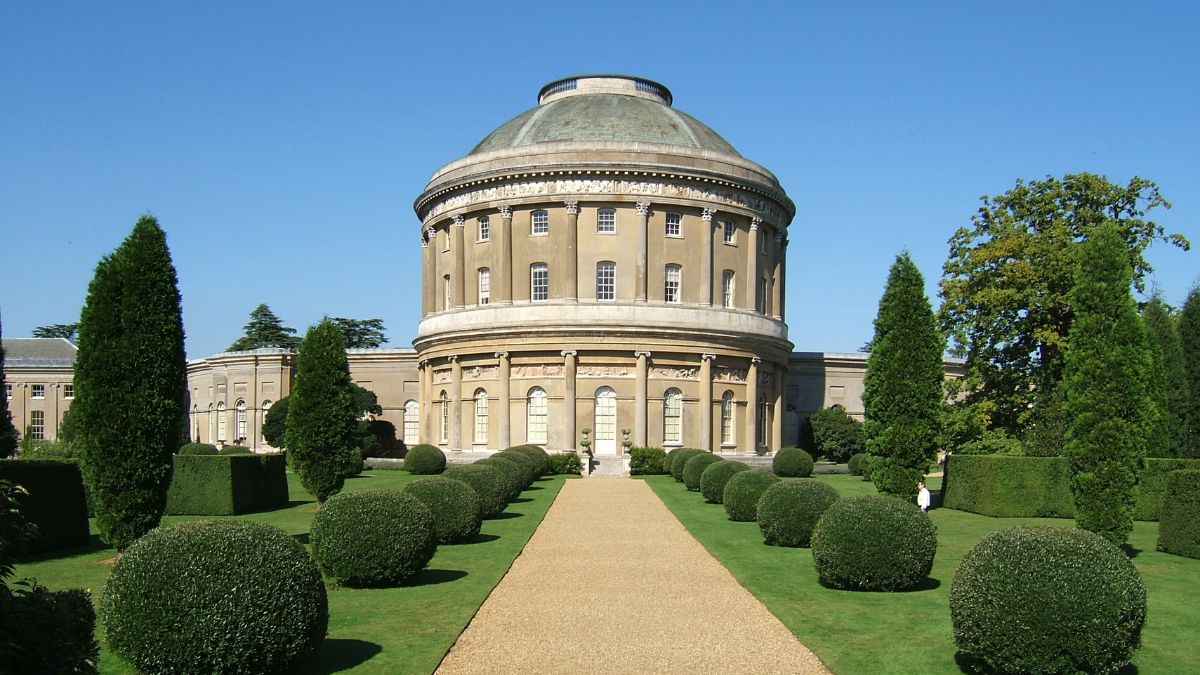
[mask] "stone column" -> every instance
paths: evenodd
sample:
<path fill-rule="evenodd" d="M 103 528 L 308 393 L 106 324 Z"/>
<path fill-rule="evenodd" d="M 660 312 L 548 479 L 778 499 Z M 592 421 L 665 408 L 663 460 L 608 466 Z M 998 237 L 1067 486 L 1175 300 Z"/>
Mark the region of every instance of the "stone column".
<path fill-rule="evenodd" d="M 564 256 L 565 268 L 564 272 L 565 280 L 564 291 L 566 300 L 575 302 L 578 298 L 578 217 L 579 209 L 577 200 L 568 200 L 564 202 L 566 209 L 567 219 L 566 236 L 566 244 Z M 573 446 L 573 440 L 569 442 Z"/>
<path fill-rule="evenodd" d="M 758 263 L 758 245 L 759 228 L 762 220 L 756 217 L 751 220 L 747 238 L 747 248 L 745 255 L 746 278 L 743 284 L 745 308 L 751 311 L 757 311 L 758 307 L 757 300 L 757 294 L 759 282 Z"/>
<path fill-rule="evenodd" d="M 465 219 L 461 215 L 454 216 L 451 230 L 453 238 L 451 255 L 453 259 L 454 270 L 452 302 L 455 308 L 461 308 L 465 306 L 465 263 L 466 253 L 464 245 Z"/>
<path fill-rule="evenodd" d="M 452 369 L 450 400 L 451 409 L 449 421 L 449 444 L 451 450 L 461 451 L 463 447 L 462 442 L 462 399 L 461 395 L 462 369 L 457 354 L 449 357 Z"/>
<path fill-rule="evenodd" d="M 712 364 L 716 357 L 715 354 L 701 354 L 700 375 L 699 373 L 700 384 L 699 417 L 700 439 L 699 449 L 709 452 L 713 452 L 713 436 L 712 413 L 713 409 Z"/>
<path fill-rule="evenodd" d="M 771 304 L 770 313 L 772 317 L 778 320 L 782 320 L 782 248 L 783 234 L 777 232 L 774 236 L 775 245 L 774 254 L 774 263 L 771 278 Z"/>
<path fill-rule="evenodd" d="M 429 360 L 422 361 L 424 370 L 422 406 L 421 442 L 436 445 L 439 439 L 435 438 L 435 430 L 433 425 L 434 375 L 433 363 Z"/>
<path fill-rule="evenodd" d="M 647 351 L 634 351 L 637 360 L 636 373 L 634 445 L 638 447 L 647 447 L 647 361 L 651 354 Z"/>
<path fill-rule="evenodd" d="M 757 441 L 758 430 L 757 425 L 758 401 L 758 365 L 762 360 L 758 357 L 751 357 L 746 380 L 747 401 L 746 420 L 745 428 L 747 435 L 747 442 L 745 446 L 751 454 L 756 454 L 758 446 Z"/>
<path fill-rule="evenodd" d="M 713 217 L 716 211 L 706 208 L 702 212 L 703 230 L 701 244 L 703 251 L 701 259 L 701 278 L 704 284 L 701 299 L 710 306 L 714 304 L 713 271 Z"/>
<path fill-rule="evenodd" d="M 498 443 L 500 449 L 510 448 L 510 418 L 511 414 L 510 407 L 510 368 L 509 353 L 505 351 L 495 352 L 495 356 L 498 360 L 500 387 L 498 401 L 499 415 L 497 423 Z"/>
<path fill-rule="evenodd" d="M 500 224 L 498 253 L 495 265 L 497 272 L 497 277 L 492 283 L 492 292 L 496 297 L 496 302 L 503 304 L 512 304 L 512 210 L 508 205 L 502 205 L 500 209 L 501 220 Z"/>
<path fill-rule="evenodd" d="M 428 230 L 423 227 L 420 238 L 420 244 L 422 248 L 422 270 L 423 274 L 422 317 L 426 317 L 433 313 L 436 283 L 432 265 L 434 259 L 432 249 L 427 237 Z"/>
<path fill-rule="evenodd" d="M 564 409 L 563 413 L 564 419 L 564 442 L 562 446 L 564 450 L 575 450 L 577 441 L 576 436 L 576 364 L 577 350 L 564 350 L 560 353 L 564 358 Z"/>
<path fill-rule="evenodd" d="M 650 202 L 636 202 L 636 210 L 638 218 L 637 229 L 638 247 L 637 251 L 635 301 L 643 303 L 647 301 L 648 259 L 648 217 Z M 640 447 L 644 447 L 644 443 L 637 442 Z"/>
<path fill-rule="evenodd" d="M 422 360 L 418 362 L 418 398 L 420 399 L 419 408 L 418 435 L 418 442 L 422 443 L 426 443 L 426 437 L 425 428 L 427 415 L 426 408 L 428 404 L 426 379 L 427 375 L 426 368 L 426 361 Z M 400 428 L 401 436 L 403 438 L 403 427 Z"/>
<path fill-rule="evenodd" d="M 433 314 L 438 311 L 439 292 L 441 279 L 438 270 L 438 258 L 440 254 L 437 244 L 437 231 L 433 226 L 426 228 L 426 233 L 428 241 L 429 263 L 429 278 L 431 283 L 426 290 L 429 298 L 428 313 Z"/>
<path fill-rule="evenodd" d="M 778 450 L 782 445 L 782 439 L 784 411 L 784 389 L 786 368 L 777 365 L 774 369 L 773 380 L 774 392 L 771 419 L 771 436 L 769 445 L 771 450 Z"/>

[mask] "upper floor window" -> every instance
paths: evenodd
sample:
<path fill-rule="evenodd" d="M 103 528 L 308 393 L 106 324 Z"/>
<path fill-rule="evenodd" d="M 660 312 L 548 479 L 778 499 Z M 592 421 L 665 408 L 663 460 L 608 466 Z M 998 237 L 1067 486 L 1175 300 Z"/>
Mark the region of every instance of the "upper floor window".
<path fill-rule="evenodd" d="M 597 214 L 597 232 L 604 233 L 616 233 L 616 223 L 615 210 L 611 209 L 600 209 Z"/>
<path fill-rule="evenodd" d="M 532 213 L 531 228 L 531 234 L 537 236 L 543 236 L 548 235 L 549 227 L 548 212 L 544 210 L 537 210 Z"/>
<path fill-rule="evenodd" d="M 723 231 L 723 240 L 725 244 L 735 244 L 735 235 L 736 229 L 734 223 L 731 221 L 722 221 Z"/>
<path fill-rule="evenodd" d="M 768 308 L 767 293 L 767 280 L 764 278 L 760 278 L 757 291 L 757 300 L 756 307 L 758 312 L 766 314 Z"/>
<path fill-rule="evenodd" d="M 487 305 L 490 301 L 490 268 L 481 268 L 478 272 L 478 305 Z"/>
<path fill-rule="evenodd" d="M 490 241 L 490 224 L 488 216 L 477 218 L 478 236 L 478 241 Z"/>
<path fill-rule="evenodd" d="M 677 265 L 667 265 L 665 269 L 664 301 L 671 303 L 678 303 L 681 299 L 681 268 Z"/>
<path fill-rule="evenodd" d="M 31 384 L 31 399 L 45 399 L 45 384 Z"/>
<path fill-rule="evenodd" d="M 452 295 L 451 280 L 449 275 L 443 275 L 443 302 L 442 309 L 446 310 L 451 307 L 452 299 Z"/>
<path fill-rule="evenodd" d="M 666 216 L 665 235 L 669 237 L 677 237 L 681 236 L 681 215 L 677 213 L 668 213 Z"/>
<path fill-rule="evenodd" d="M 734 305 L 734 294 L 735 290 L 734 283 L 734 272 L 731 270 L 725 270 L 722 275 L 722 305 L 726 308 L 732 308 Z"/>
<path fill-rule="evenodd" d="M 615 263 L 610 261 L 597 262 L 596 281 L 596 296 L 597 300 L 615 300 Z"/>
<path fill-rule="evenodd" d="M 549 296 L 548 287 L 548 265 L 545 263 L 534 263 L 531 267 L 531 275 L 530 298 L 533 301 L 547 301 Z"/>
<path fill-rule="evenodd" d="M 63 386 L 63 397 L 66 399 L 73 399 L 75 394 L 74 391 L 74 387 L 73 383 L 65 383 Z"/>
<path fill-rule="evenodd" d="M 767 232 L 765 228 L 760 230 L 759 243 L 760 253 L 765 255 L 768 251 L 768 236 Z"/>

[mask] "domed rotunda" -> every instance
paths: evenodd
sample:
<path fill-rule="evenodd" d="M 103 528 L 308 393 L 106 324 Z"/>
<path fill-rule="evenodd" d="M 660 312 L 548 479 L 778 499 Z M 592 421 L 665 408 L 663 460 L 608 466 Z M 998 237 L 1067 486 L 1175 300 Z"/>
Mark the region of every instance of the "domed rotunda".
<path fill-rule="evenodd" d="M 597 455 L 620 455 L 624 446 L 694 447 L 721 453 L 755 453 L 778 449 L 781 440 L 786 372 L 791 347 L 783 314 L 787 230 L 796 210 L 773 174 L 744 157 L 707 125 L 672 107 L 671 91 L 654 81 L 621 75 L 590 75 L 557 80 L 540 89 L 537 106 L 498 126 L 466 156 L 439 169 L 413 205 L 422 223 L 423 313 L 416 340 L 421 406 L 421 439 L 450 451 L 496 449 L 529 442 L 555 450 L 580 449 L 585 438 Z"/>

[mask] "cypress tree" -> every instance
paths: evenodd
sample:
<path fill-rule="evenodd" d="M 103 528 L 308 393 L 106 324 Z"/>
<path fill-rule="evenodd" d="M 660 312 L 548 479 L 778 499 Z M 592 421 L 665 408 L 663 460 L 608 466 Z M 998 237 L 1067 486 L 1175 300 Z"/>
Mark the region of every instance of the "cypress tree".
<path fill-rule="evenodd" d="M 2 324 L 0 324 L 0 458 L 12 456 L 16 451 L 18 444 L 18 435 L 12 421 L 8 407 L 7 396 L 3 393 L 5 389 L 4 361 L 5 355 L 2 340 Z"/>
<path fill-rule="evenodd" d="M 1116 228 L 1104 225 L 1080 244 L 1080 264 L 1070 296 L 1075 315 L 1064 367 L 1064 409 L 1067 419 L 1066 448 L 1070 459 L 1076 523 L 1082 528 L 1101 535 L 1120 546 L 1132 531 L 1134 506 L 1140 473 L 1160 413 L 1150 394 L 1149 377 L 1153 364 L 1146 335 L 1130 291 L 1132 276 L 1127 248 Z"/>
<path fill-rule="evenodd" d="M 943 393 L 945 341 L 937 326 L 932 308 L 924 290 L 924 279 L 906 250 L 898 256 L 890 271 L 887 285 L 879 305 L 871 351 L 864 379 L 865 436 L 872 469 L 872 480 L 880 492 L 909 497 L 916 495 L 918 483 L 936 457 L 940 415 Z"/>
<path fill-rule="evenodd" d="M 342 331 L 336 324 L 327 319 L 309 329 L 299 347 L 297 356 L 295 381 L 289 400 L 286 422 L 285 443 L 291 463 L 306 489 L 321 502 L 341 490 L 344 480 L 343 475 L 344 459 L 355 446 L 357 418 Z"/>
<path fill-rule="evenodd" d="M 184 334 L 176 274 L 164 233 L 155 219 L 147 215 L 139 219 L 125 242 L 98 264 L 82 311 L 74 380 L 76 396 L 71 409 L 81 466 L 93 503 L 101 539 L 121 550 L 158 525 L 165 508 L 173 457 L 186 435 L 186 370 Z"/>
<path fill-rule="evenodd" d="M 1162 374 L 1161 388 L 1155 388 L 1153 394 L 1162 412 L 1163 432 L 1167 437 L 1167 450 L 1164 456 L 1183 457 L 1188 456 L 1188 433 L 1191 426 L 1189 408 L 1191 404 L 1190 385 L 1178 327 L 1167 306 L 1160 296 L 1156 295 L 1143 308 L 1143 317 L 1154 358 L 1161 362 Z M 1155 456 L 1151 448 L 1151 456 Z"/>
<path fill-rule="evenodd" d="M 1178 318 L 1178 324 L 1184 365 L 1187 375 L 1189 395 L 1189 402 L 1186 413 L 1189 424 L 1188 455 L 1194 457 L 1200 456 L 1200 285 L 1191 289 Z"/>

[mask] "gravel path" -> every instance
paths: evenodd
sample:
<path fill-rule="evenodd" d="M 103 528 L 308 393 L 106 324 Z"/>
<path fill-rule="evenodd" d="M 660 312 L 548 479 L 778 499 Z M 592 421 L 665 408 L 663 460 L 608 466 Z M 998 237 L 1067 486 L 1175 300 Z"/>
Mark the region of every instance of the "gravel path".
<path fill-rule="evenodd" d="M 532 539 L 440 665 L 438 673 L 829 673 L 823 664 L 690 535 L 643 481 L 626 478 L 592 478 L 566 482 Z"/>

